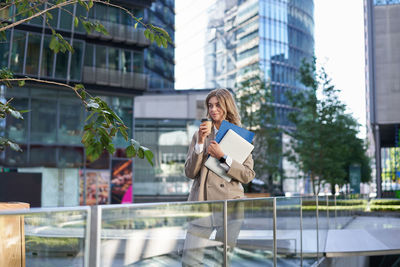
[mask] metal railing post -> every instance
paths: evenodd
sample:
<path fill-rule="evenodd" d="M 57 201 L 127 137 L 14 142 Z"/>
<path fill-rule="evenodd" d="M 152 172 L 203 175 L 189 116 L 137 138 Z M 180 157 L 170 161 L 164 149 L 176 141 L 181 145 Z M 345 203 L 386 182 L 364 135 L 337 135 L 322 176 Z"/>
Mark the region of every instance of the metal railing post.
<path fill-rule="evenodd" d="M 317 246 L 317 261 L 319 261 L 319 222 L 318 224 L 319 216 L 319 211 L 318 200 L 318 196 L 319 195 L 315 196 L 316 200 L 316 230 Z"/>
<path fill-rule="evenodd" d="M 334 195 L 334 204 L 335 210 L 334 208 L 335 223 L 335 228 L 336 230 L 338 226 L 337 225 L 337 210 L 336 199 L 336 195 Z"/>
<path fill-rule="evenodd" d="M 91 207 L 90 216 L 90 227 L 89 231 L 90 231 L 89 237 L 90 235 L 89 254 L 89 267 L 99 267 L 100 265 L 100 251 L 101 237 L 100 239 L 101 231 L 101 225 L 102 211 L 100 207 L 101 206 L 96 205 Z"/>
<path fill-rule="evenodd" d="M 223 212 L 223 221 L 224 227 L 223 225 L 224 235 L 223 252 L 224 258 L 223 262 L 223 266 L 226 267 L 228 266 L 227 246 L 228 235 L 227 222 L 228 218 L 227 217 L 227 200 L 224 201 Z"/>
<path fill-rule="evenodd" d="M 303 224 L 302 209 L 302 198 L 300 198 L 300 261 L 301 259 L 300 266 L 302 267 L 303 265 L 303 249 L 302 251 L 303 246 L 302 245 L 303 240 L 302 236 L 303 238 L 302 232 L 303 228 Z"/>
<path fill-rule="evenodd" d="M 273 251 L 274 267 L 278 266 L 277 265 L 277 224 L 276 219 L 277 221 L 276 210 L 276 197 L 274 197 L 273 200 Z"/>

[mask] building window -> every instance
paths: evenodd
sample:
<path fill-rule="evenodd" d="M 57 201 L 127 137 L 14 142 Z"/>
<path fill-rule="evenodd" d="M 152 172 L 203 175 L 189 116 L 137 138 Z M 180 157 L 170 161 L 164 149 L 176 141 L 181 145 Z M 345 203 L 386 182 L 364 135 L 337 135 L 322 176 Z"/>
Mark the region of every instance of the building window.
<path fill-rule="evenodd" d="M 26 60 L 25 73 L 28 74 L 34 75 L 38 75 L 38 68 L 40 51 L 41 37 L 41 35 L 29 33 L 28 41 L 27 56 Z"/>
<path fill-rule="evenodd" d="M 24 60 L 25 50 L 26 33 L 24 32 L 14 31 L 11 56 L 11 70 L 15 73 L 22 73 Z"/>
<path fill-rule="evenodd" d="M 71 62 L 70 75 L 72 80 L 75 80 L 80 81 L 81 79 L 82 68 L 83 52 L 83 42 L 74 40 L 76 41 L 73 42 L 74 53 L 72 53 Z"/>
<path fill-rule="evenodd" d="M 40 76 L 47 77 L 52 77 L 53 75 L 52 70 L 53 72 L 53 67 L 54 57 L 55 55 L 53 51 L 49 48 L 50 40 L 50 36 L 45 35 L 44 38 L 44 43 L 42 57 L 41 68 L 41 72 Z"/>
<path fill-rule="evenodd" d="M 53 100 L 47 99 L 32 99 L 31 110 L 31 142 L 44 143 L 50 144 L 56 142 L 56 122 L 57 106 L 57 102 Z"/>

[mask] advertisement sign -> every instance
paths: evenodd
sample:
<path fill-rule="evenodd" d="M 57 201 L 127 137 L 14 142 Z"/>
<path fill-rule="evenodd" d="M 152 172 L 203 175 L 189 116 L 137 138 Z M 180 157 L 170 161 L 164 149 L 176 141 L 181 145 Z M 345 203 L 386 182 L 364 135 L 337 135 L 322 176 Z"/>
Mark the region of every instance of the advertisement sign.
<path fill-rule="evenodd" d="M 112 162 L 111 188 L 111 204 L 132 203 L 132 160 L 125 160 L 114 159 Z"/>
<path fill-rule="evenodd" d="M 352 194 L 353 193 L 360 193 L 361 174 L 361 166 L 358 164 L 351 164 L 349 168 L 350 186 Z"/>

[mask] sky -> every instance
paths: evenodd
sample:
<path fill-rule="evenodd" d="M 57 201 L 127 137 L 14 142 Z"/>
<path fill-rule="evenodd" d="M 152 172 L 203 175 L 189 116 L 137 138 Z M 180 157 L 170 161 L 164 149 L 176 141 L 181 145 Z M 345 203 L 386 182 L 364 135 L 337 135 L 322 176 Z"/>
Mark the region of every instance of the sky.
<path fill-rule="evenodd" d="M 359 137 L 364 138 L 366 134 L 365 129 L 366 114 L 365 105 L 365 65 L 363 0 L 314 0 L 315 42 L 315 53 L 318 60 L 318 64 L 324 67 L 336 88 L 341 89 L 340 98 L 347 106 L 347 111 L 355 117 L 361 125 Z M 204 48 L 206 16 L 207 8 L 216 0 L 176 0 L 176 32 L 175 39 L 176 47 L 175 56 L 176 62 L 175 71 L 176 83 L 175 87 L 179 89 L 204 88 L 204 69 L 200 67 L 204 64 Z"/>

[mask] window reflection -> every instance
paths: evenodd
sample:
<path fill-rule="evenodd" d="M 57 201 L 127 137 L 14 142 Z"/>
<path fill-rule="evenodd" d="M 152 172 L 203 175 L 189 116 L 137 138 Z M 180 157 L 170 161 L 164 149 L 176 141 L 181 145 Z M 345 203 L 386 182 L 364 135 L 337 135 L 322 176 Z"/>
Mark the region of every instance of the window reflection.
<path fill-rule="evenodd" d="M 26 114 L 21 114 L 24 116 L 24 120 L 17 119 L 12 116 L 8 116 L 6 122 L 6 136 L 11 139 L 17 142 L 26 142 L 27 134 L 28 119 L 29 113 L 24 113 Z M 14 98 L 11 103 L 16 110 L 28 110 L 28 99 L 22 98 Z"/>
<path fill-rule="evenodd" d="M 71 66 L 70 71 L 71 79 L 74 80 L 81 80 L 82 67 L 83 49 L 83 42 L 79 41 L 74 41 L 73 45 L 74 51 L 71 56 Z"/>
<path fill-rule="evenodd" d="M 49 48 L 50 42 L 50 36 L 46 35 L 45 34 L 44 41 L 43 50 L 41 68 L 41 76 L 48 77 L 52 77 L 53 75 L 52 71 L 53 69 L 54 56 L 55 56 L 54 52 Z"/>
<path fill-rule="evenodd" d="M 54 100 L 40 99 L 32 99 L 31 110 L 31 141 L 35 142 L 44 143 L 56 143 L 56 118 L 57 104 Z"/>
<path fill-rule="evenodd" d="M 26 33 L 24 32 L 14 31 L 11 59 L 11 67 L 10 65 L 11 70 L 15 73 L 22 73 L 24 59 L 25 49 L 25 45 Z"/>
<path fill-rule="evenodd" d="M 54 147 L 50 147 L 38 145 L 32 145 L 30 148 L 30 165 L 33 166 L 39 166 L 56 167 L 56 148 Z"/>
<path fill-rule="evenodd" d="M 76 145 L 80 144 L 81 140 L 82 131 L 84 123 L 84 110 L 81 102 L 77 101 L 69 100 L 60 100 L 60 125 L 58 135 L 58 142 L 64 144 L 76 144 Z"/>
<path fill-rule="evenodd" d="M 27 54 L 25 72 L 26 74 L 30 74 L 37 75 L 38 73 L 39 53 L 40 50 L 41 36 L 37 34 L 33 34 L 31 33 L 29 34 L 28 43 Z"/>

